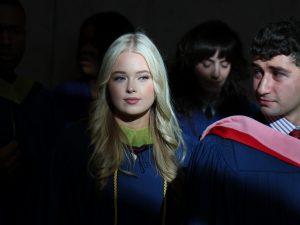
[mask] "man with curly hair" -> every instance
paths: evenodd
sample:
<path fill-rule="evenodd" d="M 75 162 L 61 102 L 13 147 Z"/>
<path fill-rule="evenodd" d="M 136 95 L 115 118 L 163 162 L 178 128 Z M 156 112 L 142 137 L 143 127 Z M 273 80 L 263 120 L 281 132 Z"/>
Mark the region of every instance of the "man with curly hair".
<path fill-rule="evenodd" d="M 192 158 L 189 167 L 188 191 L 187 224 L 231 224 L 262 224 L 299 224 L 300 218 L 300 141 L 293 136 L 300 124 L 300 23 L 294 19 L 272 23 L 259 31 L 253 40 L 251 48 L 253 75 L 253 86 L 255 94 L 261 113 L 257 120 L 242 116 L 232 116 L 219 121 L 212 125 L 204 132 L 201 143 Z"/>

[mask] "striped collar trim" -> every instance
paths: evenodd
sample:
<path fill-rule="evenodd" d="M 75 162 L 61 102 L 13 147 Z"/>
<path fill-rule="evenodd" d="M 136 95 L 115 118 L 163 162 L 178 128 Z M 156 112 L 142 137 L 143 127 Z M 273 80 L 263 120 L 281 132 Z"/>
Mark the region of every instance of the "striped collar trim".
<path fill-rule="evenodd" d="M 292 130 L 296 128 L 297 127 L 284 117 L 276 116 L 265 116 L 267 121 L 268 121 L 269 125 L 269 126 L 278 131 L 284 134 L 289 134 Z"/>

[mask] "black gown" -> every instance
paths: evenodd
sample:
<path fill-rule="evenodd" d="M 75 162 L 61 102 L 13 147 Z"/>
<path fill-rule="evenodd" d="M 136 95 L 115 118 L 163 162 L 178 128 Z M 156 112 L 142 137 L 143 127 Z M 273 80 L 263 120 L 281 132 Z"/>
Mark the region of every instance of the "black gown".
<path fill-rule="evenodd" d="M 0 146 L 5 146 L 13 140 L 18 144 L 17 168 L 12 171 L 7 171 L 3 166 L 5 162 L 0 162 L 1 168 L 1 172 L 0 177 L 1 181 L 0 190 L 0 224 L 22 224 L 26 223 L 33 224 L 41 224 L 42 218 L 45 214 L 42 209 L 46 203 L 46 178 L 48 175 L 48 168 L 50 155 L 49 152 L 55 136 L 55 129 L 58 128 L 57 117 L 54 107 L 54 101 L 49 91 L 44 88 L 40 83 L 33 83 L 21 102 L 16 102 L 6 97 L 4 93 L 0 95 L 0 138 Z"/>

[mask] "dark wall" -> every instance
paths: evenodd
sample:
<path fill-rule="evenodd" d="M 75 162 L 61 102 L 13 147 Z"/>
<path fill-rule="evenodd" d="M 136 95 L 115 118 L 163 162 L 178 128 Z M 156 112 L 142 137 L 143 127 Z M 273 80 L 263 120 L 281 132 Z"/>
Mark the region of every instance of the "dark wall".
<path fill-rule="evenodd" d="M 296 0 L 274 0 L 270 1 L 256 0 L 249 1 L 235 0 L 176 0 L 85 0 L 20 0 L 23 4 L 27 13 L 27 47 L 24 58 L 19 66 L 18 71 L 22 74 L 28 75 L 42 82 L 49 87 L 52 88 L 59 82 L 66 79 L 76 78 L 79 76 L 75 62 L 76 50 L 78 33 L 81 22 L 87 17 L 95 12 L 111 10 L 119 11 L 130 19 L 135 26 L 142 27 L 158 46 L 167 62 L 171 59 L 175 49 L 177 40 L 188 30 L 198 23 L 208 19 L 221 19 L 226 22 L 239 33 L 242 40 L 247 50 L 253 36 L 259 28 L 269 22 L 284 19 L 293 16 L 298 17 L 300 6 L 300 1 Z"/>

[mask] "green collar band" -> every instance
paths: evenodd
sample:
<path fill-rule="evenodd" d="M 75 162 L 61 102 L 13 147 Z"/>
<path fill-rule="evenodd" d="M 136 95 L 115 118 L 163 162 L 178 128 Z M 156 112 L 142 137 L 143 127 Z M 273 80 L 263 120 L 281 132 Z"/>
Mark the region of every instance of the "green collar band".
<path fill-rule="evenodd" d="M 143 129 L 135 130 L 125 127 L 121 127 L 121 129 L 127 138 L 128 139 L 124 141 L 126 145 L 132 146 L 139 147 L 144 145 L 153 144 L 153 140 L 150 134 L 150 131 L 148 127 Z"/>
<path fill-rule="evenodd" d="M 16 80 L 11 84 L 7 82 L 4 80 L 0 79 L 0 97 L 2 97 L 8 100 L 15 102 L 16 104 L 20 104 L 26 97 L 29 93 L 34 83 L 31 79 L 20 76 L 17 76 Z"/>

